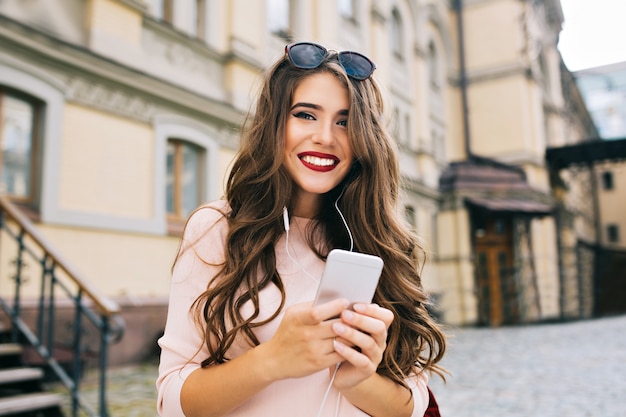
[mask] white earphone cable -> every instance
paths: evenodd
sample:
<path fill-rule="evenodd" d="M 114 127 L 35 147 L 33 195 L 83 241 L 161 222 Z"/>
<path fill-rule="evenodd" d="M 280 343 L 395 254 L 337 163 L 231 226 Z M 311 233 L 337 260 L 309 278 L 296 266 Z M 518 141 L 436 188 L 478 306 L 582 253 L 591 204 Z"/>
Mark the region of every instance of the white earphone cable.
<path fill-rule="evenodd" d="M 330 381 L 327 387 L 322 401 L 320 405 L 320 407 L 318 411 L 317 417 L 321 417 L 323 409 L 325 405 L 331 388 L 336 376 L 338 370 L 341 364 L 341 362 L 340 362 L 336 364 L 336 365 Z M 339 415 L 338 414 L 339 406 L 339 397 L 336 409 L 335 416 Z"/>
<path fill-rule="evenodd" d="M 287 207 L 284 207 L 283 212 L 283 218 L 285 233 L 285 248 L 287 255 L 293 263 L 297 265 L 304 274 L 316 282 L 319 282 L 319 280 L 310 275 L 291 254 L 289 250 L 289 237 L 290 225 Z M 341 363 L 342 362 L 336 364 L 334 371 L 327 387 L 318 412 L 317 417 L 321 417 L 322 413 L 324 407 Z M 334 206 L 342 221 L 347 232 L 350 242 L 350 251 L 353 251 L 354 245 L 353 237 L 349 227 L 345 218 L 338 206 L 338 202 L 343 194 L 343 190 L 336 200 Z M 341 394 L 338 393 L 338 396 L 335 411 L 335 417 L 338 416 L 341 399 Z"/>
<path fill-rule="evenodd" d="M 352 234 L 345 218 L 338 206 L 338 202 L 343 195 L 345 188 L 344 188 L 336 200 L 334 206 L 340 217 L 343 223 L 349 237 L 350 241 L 350 251 L 353 251 L 354 243 Z"/>

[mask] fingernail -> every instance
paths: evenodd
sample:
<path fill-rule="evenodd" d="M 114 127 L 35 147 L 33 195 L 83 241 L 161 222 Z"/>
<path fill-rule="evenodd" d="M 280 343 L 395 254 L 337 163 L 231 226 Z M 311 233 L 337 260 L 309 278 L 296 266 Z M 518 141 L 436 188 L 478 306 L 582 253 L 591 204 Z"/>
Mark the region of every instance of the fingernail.
<path fill-rule="evenodd" d="M 357 303 L 356 305 L 355 303 L 353 307 L 355 311 L 360 312 L 364 312 L 366 309 L 366 305 Z"/>
<path fill-rule="evenodd" d="M 340 351 L 344 349 L 345 347 L 345 345 L 344 344 L 340 342 L 335 339 L 333 339 L 333 346 L 335 351 Z"/>
<path fill-rule="evenodd" d="M 333 326 L 333 330 L 337 333 L 342 334 L 346 331 L 346 327 L 342 324 L 340 323 L 334 323 Z"/>
<path fill-rule="evenodd" d="M 345 319 L 350 320 L 354 317 L 354 313 L 352 311 L 348 310 L 344 310 L 343 315 Z"/>

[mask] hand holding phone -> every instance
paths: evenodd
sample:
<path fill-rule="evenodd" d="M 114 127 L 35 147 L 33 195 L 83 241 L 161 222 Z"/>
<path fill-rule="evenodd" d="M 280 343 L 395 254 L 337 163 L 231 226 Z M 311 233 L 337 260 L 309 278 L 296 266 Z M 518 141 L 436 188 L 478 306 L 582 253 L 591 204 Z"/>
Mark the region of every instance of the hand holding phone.
<path fill-rule="evenodd" d="M 383 262 L 381 257 L 338 249 L 334 249 L 328 255 L 325 267 L 313 305 L 321 304 L 339 298 L 347 298 L 352 306 L 355 303 L 371 303 L 383 268 Z"/>

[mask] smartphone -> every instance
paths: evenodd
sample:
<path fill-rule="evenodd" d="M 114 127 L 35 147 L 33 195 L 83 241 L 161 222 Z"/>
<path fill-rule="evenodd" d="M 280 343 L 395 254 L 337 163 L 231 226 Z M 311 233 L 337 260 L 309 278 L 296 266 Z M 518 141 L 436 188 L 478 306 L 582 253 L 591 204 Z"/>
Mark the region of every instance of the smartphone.
<path fill-rule="evenodd" d="M 383 268 L 383 260 L 377 256 L 337 249 L 332 249 L 328 256 L 325 267 L 314 301 L 315 306 L 339 298 L 347 298 L 351 304 L 358 303 L 371 303 Z"/>

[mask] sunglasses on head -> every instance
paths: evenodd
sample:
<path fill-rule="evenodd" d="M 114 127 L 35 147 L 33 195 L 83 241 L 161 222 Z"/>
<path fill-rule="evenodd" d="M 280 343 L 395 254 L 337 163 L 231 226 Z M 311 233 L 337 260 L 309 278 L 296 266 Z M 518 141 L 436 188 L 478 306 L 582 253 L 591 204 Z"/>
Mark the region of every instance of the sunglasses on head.
<path fill-rule="evenodd" d="M 296 67 L 302 69 L 313 69 L 319 67 L 330 53 L 326 48 L 318 44 L 307 42 L 289 44 L 285 48 L 285 52 L 288 57 L 291 64 Z M 376 65 L 367 57 L 357 52 L 351 51 L 339 51 L 337 55 L 338 62 L 344 69 L 349 77 L 358 80 L 364 80 L 370 77 L 376 68 Z"/>

